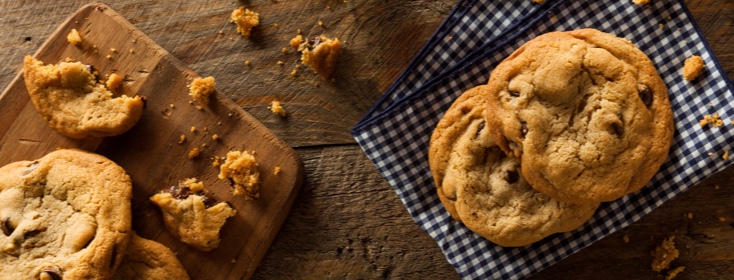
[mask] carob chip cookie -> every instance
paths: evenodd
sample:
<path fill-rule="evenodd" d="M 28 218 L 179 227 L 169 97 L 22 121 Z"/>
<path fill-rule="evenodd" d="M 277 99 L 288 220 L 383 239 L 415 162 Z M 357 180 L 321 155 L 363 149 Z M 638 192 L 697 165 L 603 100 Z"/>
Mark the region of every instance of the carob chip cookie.
<path fill-rule="evenodd" d="M 567 32 L 552 32 L 539 36 L 520 47 L 493 70 L 488 85 L 489 106 L 486 117 L 494 139 L 498 146 L 510 156 L 522 159 L 522 176 L 537 190 L 558 200 L 573 203 L 589 203 L 610 201 L 640 189 L 652 178 L 667 157 L 674 130 L 672 112 L 666 87 L 649 58 L 628 41 L 591 28 Z"/>
<path fill-rule="evenodd" d="M 188 274 L 176 256 L 176 254 L 164 245 L 154 241 L 143 238 L 133 232 L 126 254 L 112 279 L 117 280 L 183 280 L 189 279 Z"/>
<path fill-rule="evenodd" d="M 492 140 L 483 115 L 486 107 L 486 86 L 479 86 L 464 93 L 455 101 L 438 124 L 432 135 L 429 150 L 429 162 L 440 200 L 453 218 L 461 222 L 474 232 L 501 246 L 525 246 L 554 233 L 574 230 L 583 224 L 593 215 L 599 204 L 595 203 L 584 205 L 560 202 L 534 190 L 525 180 L 520 173 L 520 160 L 506 156 Z"/>
<path fill-rule="evenodd" d="M 130 129 L 138 121 L 142 114 L 144 102 L 139 96 L 133 97 L 124 96 L 114 97 L 113 93 L 102 84 L 97 81 L 89 66 L 78 62 L 62 62 L 57 65 L 45 65 L 40 61 L 30 56 L 25 56 L 23 70 L 25 83 L 32 103 L 48 125 L 63 135 L 71 138 L 80 139 L 91 137 L 102 137 L 119 135 Z"/>
<path fill-rule="evenodd" d="M 131 209 L 130 202 L 132 189 L 131 180 L 124 170 L 113 162 L 102 156 L 78 150 L 57 150 L 35 161 L 23 161 L 12 163 L 0 168 L 0 222 L 2 229 L 0 236 L 0 278 L 7 279 L 109 279 L 120 264 L 128 244 L 131 227 Z"/>

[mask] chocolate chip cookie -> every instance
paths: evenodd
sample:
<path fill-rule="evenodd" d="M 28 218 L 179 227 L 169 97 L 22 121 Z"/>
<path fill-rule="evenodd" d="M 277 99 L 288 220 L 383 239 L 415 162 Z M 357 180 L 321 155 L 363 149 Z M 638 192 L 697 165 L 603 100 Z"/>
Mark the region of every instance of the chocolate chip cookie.
<path fill-rule="evenodd" d="M 559 202 L 533 189 L 526 181 L 520 172 L 520 159 L 506 156 L 492 140 L 484 118 L 488 86 L 479 86 L 464 93 L 455 101 L 438 124 L 432 135 L 429 150 L 429 164 L 436 183 L 439 198 L 453 218 L 460 221 L 474 232 L 501 246 L 523 246 L 539 240 L 554 233 L 570 231 L 579 227 L 593 215 L 599 204 L 595 203 L 585 205 Z"/>
<path fill-rule="evenodd" d="M 652 178 L 667 157 L 674 130 L 672 112 L 665 85 L 648 57 L 628 41 L 594 29 L 583 29 L 574 31 L 546 33 L 526 43 L 497 66 L 492 72 L 488 85 L 489 107 L 486 117 L 494 139 L 498 146 L 510 156 L 521 158 L 523 176 L 535 189 L 560 201 L 584 204 L 614 200 L 626 194 L 639 190 Z"/>
<path fill-rule="evenodd" d="M 62 62 L 56 65 L 46 65 L 42 62 L 30 56 L 25 56 L 23 68 L 24 79 L 30 98 L 36 109 L 47 123 L 51 127 L 63 135 L 71 138 L 80 139 L 91 137 L 102 137 L 119 135 L 133 127 L 142 115 L 143 107 L 143 101 L 139 96 L 133 97 L 124 96 L 114 97 L 113 93 L 102 84 L 97 81 L 89 66 L 78 62 Z"/>
<path fill-rule="evenodd" d="M 154 195 L 149 199 L 162 209 L 164 224 L 169 232 L 181 241 L 203 251 L 209 251 L 218 247 L 220 242 L 219 233 L 226 220 L 236 214 L 236 210 L 230 207 L 228 203 L 216 201 L 207 192 L 202 183 L 192 178 L 183 181 L 178 185 Z"/>
<path fill-rule="evenodd" d="M 0 274 L 2 279 L 109 279 L 120 263 L 127 247 L 131 228 L 131 209 L 130 202 L 132 189 L 131 180 L 124 170 L 113 162 L 102 156 L 77 150 L 57 150 L 35 161 L 23 161 L 12 163 L 0 168 L 0 230 Z"/>
<path fill-rule="evenodd" d="M 143 238 L 133 232 L 126 254 L 112 279 L 117 280 L 166 280 L 170 279 L 181 280 L 187 280 L 189 277 L 186 271 L 176 256 L 176 254 L 164 245 L 154 241 Z"/>

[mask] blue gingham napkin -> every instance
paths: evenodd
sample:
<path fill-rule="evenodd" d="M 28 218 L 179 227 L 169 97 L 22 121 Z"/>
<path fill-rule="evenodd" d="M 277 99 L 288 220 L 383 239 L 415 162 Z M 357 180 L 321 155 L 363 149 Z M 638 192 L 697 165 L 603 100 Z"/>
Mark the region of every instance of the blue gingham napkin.
<path fill-rule="evenodd" d="M 547 0 L 541 5 L 532 1 L 466 0 L 460 2 L 404 72 L 352 131 L 356 140 L 396 192 L 413 218 L 438 244 L 449 261 L 463 278 L 502 279 L 525 278 L 604 237 L 636 221 L 663 203 L 731 164 L 731 160 L 723 159 L 725 153 L 732 153 L 734 109 L 733 88 L 682 0 L 652 1 L 652 5 L 638 6 L 627 0 L 613 1 L 581 0 L 577 1 Z M 589 222 L 575 231 L 553 235 L 526 247 L 508 248 L 498 246 L 475 234 L 451 218 L 438 199 L 427 159 L 429 141 L 433 129 L 451 103 L 465 90 L 487 82 L 491 70 L 514 50 L 532 38 L 547 32 L 588 28 L 598 29 L 630 40 L 651 58 L 667 86 L 675 117 L 676 131 L 668 159 L 651 181 L 642 190 L 601 206 Z M 680 73 L 684 60 L 694 54 L 703 57 L 706 70 L 693 82 L 684 81 Z M 724 123 L 723 127 L 701 127 L 698 120 L 718 112 Z"/>

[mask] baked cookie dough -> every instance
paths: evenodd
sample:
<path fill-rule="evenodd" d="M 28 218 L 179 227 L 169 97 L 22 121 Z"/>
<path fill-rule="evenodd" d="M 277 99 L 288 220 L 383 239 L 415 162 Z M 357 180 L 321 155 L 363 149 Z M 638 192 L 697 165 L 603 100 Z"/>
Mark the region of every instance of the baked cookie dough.
<path fill-rule="evenodd" d="M 220 166 L 220 172 L 218 176 L 219 179 L 228 179 L 233 187 L 233 195 L 244 195 L 246 199 L 254 199 L 259 198 L 260 182 L 260 174 L 258 170 L 258 164 L 253 155 L 245 151 L 231 151 L 226 154 L 225 161 Z"/>
<path fill-rule="evenodd" d="M 489 107 L 486 118 L 493 134 L 493 140 L 510 156 L 521 158 L 523 176 L 535 189 L 560 201 L 583 204 L 614 200 L 626 194 L 639 190 L 652 178 L 667 157 L 674 130 L 672 113 L 666 87 L 649 58 L 629 41 L 592 29 L 583 29 L 574 31 L 546 33 L 526 43 L 497 66 L 492 72 L 488 85 Z"/>
<path fill-rule="evenodd" d="M 247 9 L 243 6 L 242 6 L 232 11 L 231 16 L 230 22 L 237 24 L 237 31 L 245 37 L 250 37 L 252 29 L 259 24 L 259 14 L 255 12 L 251 11 Z"/>
<path fill-rule="evenodd" d="M 126 250 L 131 230 L 131 210 L 130 201 L 132 194 L 131 180 L 124 170 L 113 162 L 102 156 L 78 150 L 57 150 L 35 161 L 19 161 L 0 168 L 0 248 L 0 279 L 109 279 L 120 264 Z"/>
<path fill-rule="evenodd" d="M 167 190 L 154 195 L 149 199 L 155 204 L 160 207 L 163 213 L 164 224 L 169 232 L 181 241 L 203 251 L 209 251 L 218 247 L 220 242 L 219 233 L 226 220 L 236 214 L 236 210 L 232 209 L 226 202 L 218 202 L 208 195 L 202 183 L 191 177 L 181 182 L 178 186 L 174 186 Z"/>
<path fill-rule="evenodd" d="M 204 106 L 208 105 L 210 95 L 215 92 L 216 82 L 213 77 L 209 76 L 210 77 L 202 78 L 198 77 L 193 80 L 190 86 L 190 90 L 189 95 L 196 101 Z"/>
<path fill-rule="evenodd" d="M 341 47 L 339 40 L 336 38 L 331 39 L 323 36 L 316 36 L 300 43 L 298 50 L 302 52 L 301 60 L 304 65 L 307 65 L 317 73 L 325 80 L 329 80 L 331 77 L 336 67 Z"/>
<path fill-rule="evenodd" d="M 62 62 L 56 65 L 45 65 L 40 61 L 30 56 L 25 56 L 23 70 L 25 83 L 32 102 L 37 110 L 49 126 L 65 136 L 77 139 L 92 137 L 102 137 L 119 135 L 128 130 L 138 121 L 142 114 L 144 102 L 139 96 L 133 97 L 124 96 L 114 97 L 112 92 L 96 80 L 88 66 L 78 62 Z"/>
<path fill-rule="evenodd" d="M 525 246 L 554 233 L 570 231 L 579 227 L 593 215 L 598 204 L 582 205 L 560 202 L 534 190 L 525 180 L 520 173 L 520 161 L 515 158 L 507 157 L 492 141 L 483 116 L 486 102 L 486 86 L 480 86 L 469 90 L 460 96 L 445 114 L 432 134 L 429 151 L 429 164 L 436 183 L 439 198 L 451 216 L 476 233 L 501 246 Z"/>
<path fill-rule="evenodd" d="M 703 72 L 704 66 L 703 59 L 699 56 L 693 55 L 685 60 L 684 65 L 682 72 L 684 79 L 688 81 L 692 81 L 696 78 Z"/>
<path fill-rule="evenodd" d="M 133 232 L 126 254 L 117 270 L 112 278 L 114 280 L 188 280 L 189 276 L 174 252 L 164 245 L 154 241 L 143 238 Z"/>

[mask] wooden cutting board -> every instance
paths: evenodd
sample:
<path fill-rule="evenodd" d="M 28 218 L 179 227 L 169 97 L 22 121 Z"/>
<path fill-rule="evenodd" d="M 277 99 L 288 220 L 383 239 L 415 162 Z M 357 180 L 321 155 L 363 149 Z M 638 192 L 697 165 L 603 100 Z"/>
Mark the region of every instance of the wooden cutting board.
<path fill-rule="evenodd" d="M 304 180 L 303 164 L 295 151 L 232 101 L 217 92 L 212 97 L 208 106 L 200 110 L 190 103 L 187 86 L 197 75 L 114 11 L 103 4 L 91 4 L 81 8 L 59 27 L 34 55 L 45 63 L 57 63 L 67 58 L 93 65 L 104 81 L 111 72 L 124 77 L 121 93 L 129 96 L 140 95 L 147 99 L 142 119 L 129 131 L 119 136 L 101 139 L 76 140 L 64 137 L 48 127 L 35 110 L 28 97 L 21 72 L 0 96 L 0 166 L 16 161 L 36 159 L 58 148 L 80 148 L 107 156 L 123 167 L 133 179 L 133 227 L 139 235 L 163 243 L 176 252 L 192 279 L 234 279 L 249 278 L 268 249 L 285 219 Z M 148 200 L 150 196 L 175 184 L 180 180 L 196 176 L 213 192 L 216 199 L 229 202 L 237 211 L 237 215 L 229 220 L 221 232 L 222 241 L 217 249 L 207 252 L 199 251 L 178 241 L 167 232 L 162 222 L 160 210 Z M 211 165 L 214 156 L 222 157 L 230 150 L 254 151 L 258 161 L 262 184 L 260 198 L 252 202 L 241 196 L 232 196 L 228 180 L 218 180 L 218 168 Z M 66 37 L 72 28 L 78 30 L 84 40 L 77 46 L 69 44 Z M 187 153 L 196 146 L 202 152 L 198 159 L 189 159 Z M 185 135 L 186 140 L 179 145 L 180 135 Z M 273 171 L 277 166 L 282 170 L 277 176 Z M 211 139 L 214 134 L 219 135 L 219 140 Z"/>

